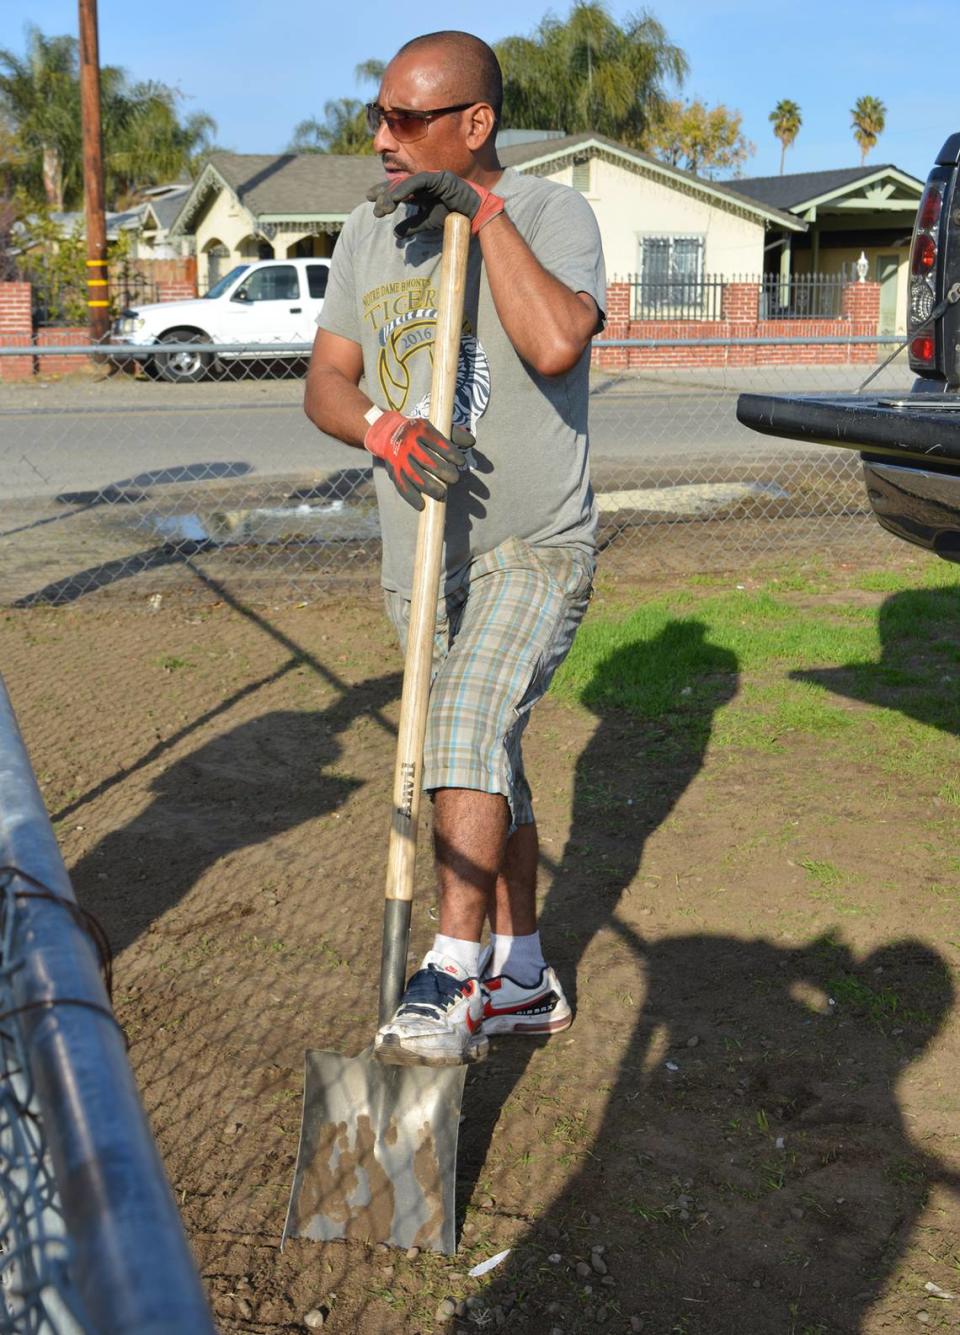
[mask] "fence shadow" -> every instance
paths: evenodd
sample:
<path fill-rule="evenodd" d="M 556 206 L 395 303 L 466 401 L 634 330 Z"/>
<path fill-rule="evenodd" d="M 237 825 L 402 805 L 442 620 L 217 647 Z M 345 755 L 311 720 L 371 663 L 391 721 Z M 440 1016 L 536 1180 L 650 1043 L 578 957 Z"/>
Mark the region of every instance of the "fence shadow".
<path fill-rule="evenodd" d="M 151 785 L 152 801 L 125 826 L 111 832 L 70 870 L 79 901 L 102 921 L 114 949 L 120 952 L 183 898 L 214 862 L 239 849 L 270 842 L 275 836 L 340 807 L 361 784 L 358 779 L 329 772 L 343 751 L 338 738 L 361 714 L 378 710 L 399 696 L 401 675 L 392 673 L 349 689 L 324 711 L 275 710 L 241 724 L 203 744 L 162 771 Z M 217 820 L 210 821 L 209 792 L 217 791 Z"/>

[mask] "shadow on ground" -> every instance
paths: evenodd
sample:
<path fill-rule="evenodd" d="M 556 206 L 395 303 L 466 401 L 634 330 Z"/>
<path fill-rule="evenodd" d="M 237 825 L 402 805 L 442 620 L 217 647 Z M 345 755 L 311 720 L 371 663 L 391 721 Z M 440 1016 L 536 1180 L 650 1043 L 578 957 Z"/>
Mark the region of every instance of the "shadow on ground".
<path fill-rule="evenodd" d="M 129 824 L 110 833 L 72 868 L 71 877 L 80 902 L 103 923 L 115 952 L 121 951 L 177 904 L 210 866 L 239 849 L 267 843 L 277 835 L 339 808 L 361 784 L 356 778 L 328 772 L 342 753 L 338 737 L 362 714 L 378 711 L 400 695 L 401 675 L 394 673 L 352 687 L 322 712 L 272 711 L 231 729 L 170 764 L 151 784 L 152 800 Z M 218 794 L 211 810 L 210 792 Z"/>
<path fill-rule="evenodd" d="M 637 900 L 619 910 L 641 864 L 645 846 L 701 768 L 715 712 L 735 694 L 737 663 L 726 650 L 713 649 L 713 694 L 657 728 L 609 706 L 619 680 L 704 635 L 697 622 L 673 622 L 655 642 L 630 646 L 605 662 L 583 696 L 600 721 L 577 765 L 572 830 L 541 917 L 545 942 L 565 983 L 573 983 L 593 945 L 593 969 L 610 971 L 606 987 L 592 986 L 569 1040 L 578 1054 L 576 1086 L 550 1083 L 552 1046 L 502 1038 L 468 1085 L 461 1163 L 461 1193 L 501 1180 L 506 1199 L 487 1202 L 522 1226 L 510 1256 L 482 1296 L 486 1309 L 519 1335 L 607 1329 L 730 1335 L 783 1332 L 810 1335 L 856 1332 L 904 1249 L 933 1182 L 956 1182 L 912 1140 L 897 1101 L 897 1079 L 941 1029 L 954 999 L 948 966 L 935 951 L 913 940 L 896 941 L 861 959 L 836 935 L 824 935 L 790 951 L 766 940 L 702 934 L 643 937 L 636 929 Z M 526 1197 L 511 1194 L 504 1169 L 517 1154 L 531 1185 Z M 516 1100 L 531 1122 L 521 1143 L 516 1137 Z"/>

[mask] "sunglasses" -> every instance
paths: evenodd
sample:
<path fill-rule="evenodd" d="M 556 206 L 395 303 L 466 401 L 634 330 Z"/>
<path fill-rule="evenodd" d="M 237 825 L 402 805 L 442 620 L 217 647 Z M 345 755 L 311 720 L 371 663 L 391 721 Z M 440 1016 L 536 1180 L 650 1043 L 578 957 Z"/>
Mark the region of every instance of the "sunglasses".
<path fill-rule="evenodd" d="M 367 127 L 371 135 L 376 135 L 382 123 L 386 123 L 390 132 L 398 142 L 412 142 L 423 138 L 427 133 L 430 123 L 434 118 L 466 109 L 476 103 L 471 102 L 429 110 L 418 110 L 386 111 L 378 102 L 365 103 Z"/>

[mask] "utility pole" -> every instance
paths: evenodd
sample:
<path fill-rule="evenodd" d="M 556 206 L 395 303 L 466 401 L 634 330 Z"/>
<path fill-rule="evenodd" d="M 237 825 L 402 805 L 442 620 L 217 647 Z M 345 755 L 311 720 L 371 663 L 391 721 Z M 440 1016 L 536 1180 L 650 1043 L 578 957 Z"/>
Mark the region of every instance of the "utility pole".
<path fill-rule="evenodd" d="M 96 0 L 79 0 L 80 87 L 83 141 L 83 168 L 85 215 L 87 247 L 87 275 L 89 326 L 92 341 L 104 341 L 109 329 L 109 310 L 101 119 L 100 75 Z"/>

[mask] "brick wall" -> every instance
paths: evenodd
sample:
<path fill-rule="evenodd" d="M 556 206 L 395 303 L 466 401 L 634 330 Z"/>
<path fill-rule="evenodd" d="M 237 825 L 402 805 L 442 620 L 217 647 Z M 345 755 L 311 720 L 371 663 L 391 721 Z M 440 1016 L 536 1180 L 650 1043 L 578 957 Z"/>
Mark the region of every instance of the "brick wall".
<path fill-rule="evenodd" d="M 88 328 L 47 326 L 37 331 L 36 344 L 38 348 L 54 346 L 86 346 L 91 342 Z M 89 365 L 87 359 L 75 356 L 56 355 L 36 356 L 37 373 L 44 375 L 56 375 L 73 373 Z"/>
<path fill-rule="evenodd" d="M 607 286 L 607 323 L 604 333 L 594 342 L 591 364 L 604 369 L 748 365 L 868 363 L 877 360 L 878 347 L 868 344 L 850 347 L 837 344 L 799 346 L 779 345 L 736 347 L 696 347 L 695 340 L 747 338 L 832 338 L 876 334 L 879 322 L 879 283 L 850 283 L 843 289 L 841 318 L 833 320 L 759 320 L 759 285 L 754 283 L 729 283 L 724 285 L 720 321 L 638 321 L 630 319 L 631 284 L 614 282 Z M 694 345 L 685 347 L 682 342 L 659 348 L 603 348 L 603 340 L 620 338 L 689 340 Z"/>
<path fill-rule="evenodd" d="M 10 347 L 19 346 L 29 347 L 32 343 L 32 297 L 30 284 L 23 282 L 1 282 L 0 287 L 0 346 Z M 0 380 L 7 382 L 29 379 L 34 373 L 33 356 L 0 358 Z"/>
<path fill-rule="evenodd" d="M 157 301 L 164 302 L 192 299 L 197 296 L 195 283 L 187 281 L 157 282 Z"/>

